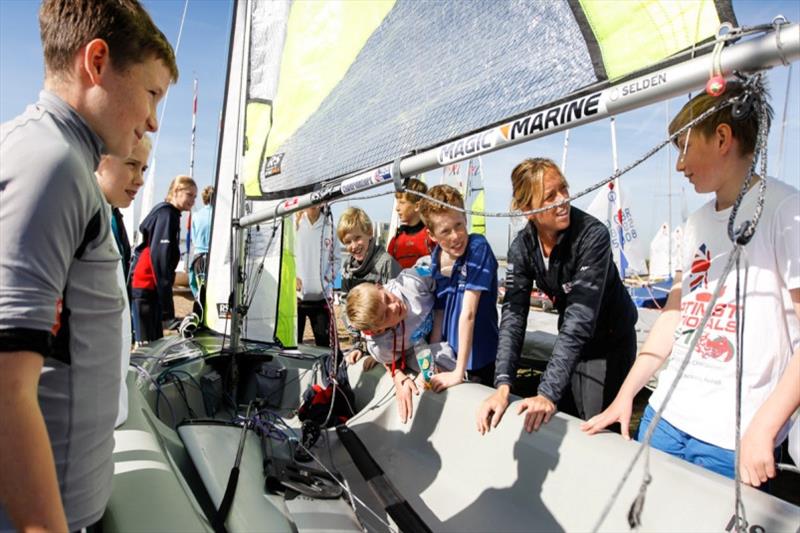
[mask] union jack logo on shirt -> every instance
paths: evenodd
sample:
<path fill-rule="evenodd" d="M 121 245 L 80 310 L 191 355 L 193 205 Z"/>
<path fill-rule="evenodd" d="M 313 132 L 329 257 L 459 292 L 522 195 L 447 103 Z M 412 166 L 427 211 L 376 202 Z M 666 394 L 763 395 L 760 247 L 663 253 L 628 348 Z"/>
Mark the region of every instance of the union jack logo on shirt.
<path fill-rule="evenodd" d="M 690 271 L 689 287 L 691 292 L 702 286 L 707 288 L 708 282 L 708 273 L 711 263 L 711 255 L 705 243 L 702 243 L 696 251 L 695 251 Z"/>

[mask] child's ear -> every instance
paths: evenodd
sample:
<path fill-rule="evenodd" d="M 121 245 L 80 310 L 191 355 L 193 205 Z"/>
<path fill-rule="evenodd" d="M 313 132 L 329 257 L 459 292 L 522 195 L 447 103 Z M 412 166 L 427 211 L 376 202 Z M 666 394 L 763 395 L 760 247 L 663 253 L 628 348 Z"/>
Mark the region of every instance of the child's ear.
<path fill-rule="evenodd" d="M 109 47 L 105 40 L 97 38 L 87 43 L 83 49 L 83 54 L 81 68 L 88 78 L 92 85 L 99 85 L 106 74 L 107 70 L 111 68 Z"/>
<path fill-rule="evenodd" d="M 722 155 L 727 155 L 730 151 L 733 145 L 734 139 L 730 125 L 726 123 L 720 123 L 715 130 L 715 141 L 719 150 Z"/>

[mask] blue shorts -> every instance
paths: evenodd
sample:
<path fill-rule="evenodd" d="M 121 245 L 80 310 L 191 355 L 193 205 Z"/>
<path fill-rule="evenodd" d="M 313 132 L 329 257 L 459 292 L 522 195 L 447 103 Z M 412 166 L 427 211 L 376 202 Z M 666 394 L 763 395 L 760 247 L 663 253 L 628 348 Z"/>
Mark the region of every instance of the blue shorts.
<path fill-rule="evenodd" d="M 735 477 L 735 454 L 734 450 L 725 449 L 697 439 L 675 427 L 663 418 L 658 423 L 653 434 L 651 445 L 655 448 L 732 479 Z M 641 419 L 637 440 L 642 441 L 655 415 L 654 409 L 648 404 Z"/>

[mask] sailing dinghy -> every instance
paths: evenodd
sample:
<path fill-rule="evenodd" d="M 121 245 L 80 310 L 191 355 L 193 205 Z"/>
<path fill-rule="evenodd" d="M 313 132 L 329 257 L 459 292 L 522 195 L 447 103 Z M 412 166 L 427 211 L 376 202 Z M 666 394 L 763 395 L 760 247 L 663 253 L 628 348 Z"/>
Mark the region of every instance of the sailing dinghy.
<path fill-rule="evenodd" d="M 359 365 L 348 370 L 353 397 L 337 393 L 347 382 L 329 371 L 330 351 L 296 345 L 293 227 L 282 218 L 309 205 L 328 203 L 380 186 L 401 186 L 405 178 L 693 90 L 706 84 L 719 23 L 737 24 L 729 1 L 418 2 L 410 0 L 241 2 L 235 3 L 219 154 L 208 282 L 199 329 L 188 323 L 181 337 L 165 338 L 133 354 L 129 376 L 130 416 L 116 433 L 114 490 L 103 524 L 105 531 L 548 531 L 625 530 L 638 519 L 646 531 L 793 531 L 800 520 L 800 509 L 760 491 L 742 487 L 743 515 L 734 507 L 734 482 L 654 450 L 649 455 L 649 486 L 640 513 L 629 513 L 643 476 L 641 461 L 616 496 L 614 491 L 640 447 L 611 433 L 592 437 L 581 434 L 577 420 L 559 413 L 536 434 L 525 433 L 512 405 L 502 426 L 482 437 L 475 430 L 474 413 L 490 389 L 469 383 L 438 394 L 424 392 L 415 400 L 413 420 L 399 423 L 390 380 L 380 368 L 362 374 Z M 800 26 L 779 21 L 718 38 L 726 45 L 715 56 L 724 74 L 750 73 L 800 58 Z M 301 423 L 297 415 L 303 394 L 313 384 L 327 385 L 332 398 L 326 421 L 335 420 L 343 408 L 353 416 L 336 428 Z"/>

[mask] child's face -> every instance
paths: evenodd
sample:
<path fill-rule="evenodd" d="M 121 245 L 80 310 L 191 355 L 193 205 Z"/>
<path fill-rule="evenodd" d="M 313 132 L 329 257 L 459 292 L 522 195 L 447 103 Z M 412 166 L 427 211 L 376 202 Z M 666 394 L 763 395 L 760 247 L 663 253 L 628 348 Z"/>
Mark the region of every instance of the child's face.
<path fill-rule="evenodd" d="M 376 325 L 374 329 L 374 333 L 381 333 L 396 326 L 406 318 L 407 314 L 407 307 L 402 298 L 393 294 L 382 286 L 378 285 L 377 289 L 379 293 L 379 305 L 376 312 Z"/>
<path fill-rule="evenodd" d="M 126 159 L 145 133 L 157 131 L 158 126 L 156 111 L 157 105 L 166 92 L 171 80 L 170 72 L 161 60 L 151 57 L 140 63 L 133 64 L 124 71 L 117 71 L 108 60 L 103 75 L 97 78 L 97 84 L 90 89 L 91 96 L 88 100 L 86 112 L 87 120 L 92 128 L 103 140 L 107 154 Z"/>
<path fill-rule="evenodd" d="M 697 130 L 691 130 L 678 138 L 679 155 L 676 164 L 676 170 L 683 173 L 699 194 L 715 192 L 722 187 L 720 172 L 722 164 L 718 156 L 717 144 L 715 135 L 708 137 L 703 133 Z"/>
<path fill-rule="evenodd" d="M 344 234 L 342 242 L 348 252 L 356 261 L 361 262 L 364 260 L 370 243 L 371 237 L 359 229 L 353 229 L 353 230 Z"/>
<path fill-rule="evenodd" d="M 557 208 L 548 210 L 530 217 L 533 221 L 539 231 L 550 233 L 557 233 L 568 228 L 570 223 L 569 212 L 570 214 L 570 205 L 567 203 Z M 568 187 L 559 174 L 555 170 L 548 168 L 544 171 L 543 180 L 543 199 L 541 205 L 535 207 L 545 207 L 556 204 L 568 198 L 569 194 Z"/>
<path fill-rule="evenodd" d="M 194 187 L 184 187 L 176 191 L 174 196 L 173 205 L 181 211 L 190 211 L 194 204 L 197 194 L 197 189 Z"/>
<path fill-rule="evenodd" d="M 409 225 L 413 225 L 419 222 L 418 202 L 413 202 L 404 198 L 398 198 L 396 201 L 396 207 L 395 209 L 398 215 L 398 218 L 401 224 Z"/>
<path fill-rule="evenodd" d="M 466 218 L 463 213 L 453 210 L 448 210 L 438 213 L 434 213 L 429 216 L 429 225 L 428 229 L 432 239 L 440 245 L 443 251 L 453 258 L 457 258 L 464 254 L 468 241 L 468 234 L 466 224 Z"/>
<path fill-rule="evenodd" d="M 132 203 L 139 189 L 144 183 L 143 175 L 147 167 L 147 161 L 150 151 L 148 146 L 140 141 L 134 149 L 130 156 L 124 159 L 113 156 L 104 156 L 101 160 L 97 172 L 99 185 L 107 201 L 113 206 L 119 208 L 126 208 Z"/>

